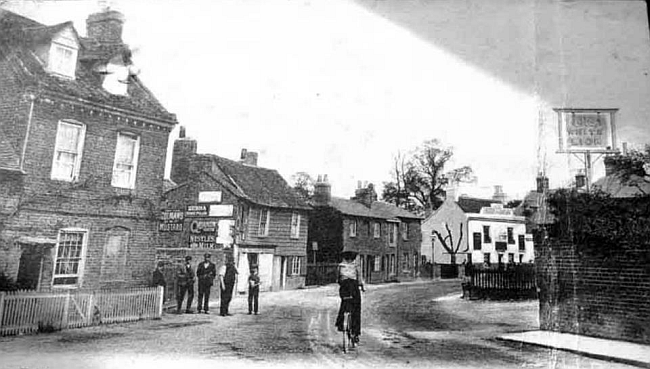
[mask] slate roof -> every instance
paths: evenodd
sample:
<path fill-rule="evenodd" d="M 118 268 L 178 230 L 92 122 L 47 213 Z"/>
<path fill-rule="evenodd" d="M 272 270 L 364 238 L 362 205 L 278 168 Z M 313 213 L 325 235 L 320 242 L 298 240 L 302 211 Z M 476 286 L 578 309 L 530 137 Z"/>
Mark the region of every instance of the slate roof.
<path fill-rule="evenodd" d="M 484 199 L 462 196 L 460 196 L 457 201 L 458 206 L 466 213 L 480 213 L 481 208 L 486 207 L 490 207 L 491 204 L 500 203 L 499 201 L 490 199 Z"/>
<path fill-rule="evenodd" d="M 302 209 L 306 210 L 311 208 L 288 184 L 284 179 L 276 170 L 247 165 L 231 160 L 214 155 L 208 155 L 220 170 L 222 173 L 208 173 L 215 179 L 220 181 L 220 183 L 228 182 L 231 190 L 236 194 L 258 204 L 272 207 L 298 209 Z"/>
<path fill-rule="evenodd" d="M 421 219 L 421 217 L 408 211 L 387 203 L 376 201 L 372 203 L 370 208 L 363 204 L 355 200 L 333 197 L 332 198 L 329 204 L 342 213 L 348 215 L 381 219 L 393 219 L 400 218 Z"/>
<path fill-rule="evenodd" d="M 52 26 L 46 26 L 11 12 L 0 9 L 0 47 L 0 64 L 7 63 L 10 69 L 14 71 L 25 86 L 33 86 L 46 91 L 74 98 L 78 98 L 128 111 L 133 114 L 174 123 L 176 119 L 174 114 L 169 113 L 143 84 L 137 76 L 131 76 L 128 86 L 128 96 L 113 95 L 102 88 L 102 74 L 92 70 L 97 64 L 107 62 L 114 53 L 124 51 L 125 45 L 106 47 L 102 52 L 100 46 L 92 40 L 80 38 L 79 60 L 77 64 L 75 80 L 56 77 L 46 72 L 42 64 L 33 51 L 36 46 L 50 41 L 52 37 L 66 27 L 72 27 L 72 23 L 68 22 Z"/>

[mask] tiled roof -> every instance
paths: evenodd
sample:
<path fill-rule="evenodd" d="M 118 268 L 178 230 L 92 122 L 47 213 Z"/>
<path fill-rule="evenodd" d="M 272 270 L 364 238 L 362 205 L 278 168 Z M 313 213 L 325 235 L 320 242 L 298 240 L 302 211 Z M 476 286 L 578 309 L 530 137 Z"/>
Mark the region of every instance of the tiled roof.
<path fill-rule="evenodd" d="M 110 57 L 116 55 L 110 53 L 124 51 L 125 45 L 118 45 L 117 49 L 109 48 L 98 51 L 99 46 L 87 39 L 80 39 L 81 46 L 74 80 L 56 77 L 47 73 L 33 51 L 36 44 L 47 42 L 49 38 L 66 27 L 73 27 L 70 22 L 48 27 L 8 11 L 0 10 L 0 34 L 11 35 L 0 39 L 0 63 L 5 62 L 11 64 L 9 70 L 21 71 L 18 76 L 24 84 L 36 86 L 41 90 L 74 98 L 80 98 L 88 101 L 126 110 L 134 114 L 155 119 L 165 120 L 172 123 L 176 121 L 175 116 L 167 111 L 142 83 L 137 76 L 131 76 L 127 87 L 128 96 L 113 95 L 102 88 L 102 74 L 92 70 L 98 62 L 107 62 Z"/>
<path fill-rule="evenodd" d="M 391 204 L 377 201 L 373 202 L 370 208 L 363 204 L 357 201 L 343 198 L 331 197 L 330 205 L 342 213 L 348 215 L 381 219 L 391 219 L 402 218 L 421 219 L 421 217 Z"/>
<path fill-rule="evenodd" d="M 457 203 L 462 210 L 466 213 L 480 213 L 481 208 L 486 207 L 490 207 L 491 204 L 500 203 L 499 201 L 490 199 L 484 199 L 468 197 L 464 196 L 460 196 L 457 201 Z"/>
<path fill-rule="evenodd" d="M 632 175 L 628 182 L 624 184 L 622 182 L 617 176 L 610 175 L 602 178 L 593 183 L 592 187 L 607 193 L 616 198 L 627 198 L 634 197 L 638 195 L 643 195 L 650 194 L 650 183 L 646 181 L 641 177 L 637 175 Z"/>
<path fill-rule="evenodd" d="M 7 170 L 11 170 L 20 171 L 20 161 L 19 157 L 14 149 L 11 145 L 7 140 L 4 134 L 0 128 L 0 169 Z"/>
<path fill-rule="evenodd" d="M 294 191 L 276 170 L 247 165 L 214 155 L 209 155 L 219 168 L 228 181 L 234 186 L 233 192 L 238 193 L 255 203 L 272 207 L 299 209 L 310 209 L 309 205 Z M 213 175 L 219 175 L 219 173 L 210 173 Z"/>

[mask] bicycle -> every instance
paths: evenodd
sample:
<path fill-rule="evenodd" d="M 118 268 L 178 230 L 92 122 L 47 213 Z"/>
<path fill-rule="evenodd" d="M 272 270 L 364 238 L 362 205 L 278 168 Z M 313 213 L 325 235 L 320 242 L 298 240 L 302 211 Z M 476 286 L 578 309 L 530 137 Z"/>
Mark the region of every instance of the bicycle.
<path fill-rule="evenodd" d="M 351 325 L 352 315 L 350 309 L 350 304 L 345 304 L 346 308 L 344 312 L 343 321 L 343 331 L 342 329 L 343 337 L 343 352 L 347 353 L 350 348 L 354 348 L 356 344 L 354 335 L 351 328 L 352 324 Z M 346 297 L 342 300 L 352 300 L 352 297 Z"/>

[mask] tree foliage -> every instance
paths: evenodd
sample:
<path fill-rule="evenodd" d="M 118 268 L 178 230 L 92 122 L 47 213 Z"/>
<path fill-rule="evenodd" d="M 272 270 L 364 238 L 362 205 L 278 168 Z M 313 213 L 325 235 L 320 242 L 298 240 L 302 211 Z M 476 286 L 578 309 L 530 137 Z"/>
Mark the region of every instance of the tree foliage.
<path fill-rule="evenodd" d="M 438 208 L 444 200 L 446 186 L 464 182 L 468 182 L 474 180 L 472 168 L 468 166 L 459 167 L 445 172 L 445 167 L 453 156 L 453 149 L 442 145 L 438 139 L 426 141 L 407 155 L 399 153 L 393 158 L 392 181 L 384 183 L 384 189 L 382 195 L 383 200 L 411 211 L 429 212 Z"/>
<path fill-rule="evenodd" d="M 293 184 L 293 188 L 303 199 L 307 200 L 311 199 L 314 193 L 314 180 L 308 173 L 304 172 L 298 172 L 291 177 L 291 181 Z"/>
<path fill-rule="evenodd" d="M 646 145 L 644 150 L 630 150 L 626 155 L 620 154 L 605 158 L 605 163 L 613 169 L 613 175 L 617 177 L 623 184 L 635 187 L 643 194 L 650 195 L 641 185 L 643 181 L 650 179 L 650 145 Z"/>

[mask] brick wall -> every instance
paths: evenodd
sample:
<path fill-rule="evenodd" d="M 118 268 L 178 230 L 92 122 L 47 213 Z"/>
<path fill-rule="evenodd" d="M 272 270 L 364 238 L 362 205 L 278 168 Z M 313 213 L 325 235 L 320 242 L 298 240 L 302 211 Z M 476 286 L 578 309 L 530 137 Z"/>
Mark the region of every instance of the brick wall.
<path fill-rule="evenodd" d="M 650 340 L 650 268 L 647 262 L 650 251 L 649 245 L 623 248 L 612 244 L 611 252 L 607 257 L 597 256 L 587 251 L 579 251 L 579 248 L 569 242 L 555 239 L 547 239 L 538 243 L 541 247 L 536 247 L 537 282 L 539 287 L 540 313 L 540 325 L 541 329 L 599 337 L 632 341 L 648 344 Z"/>

